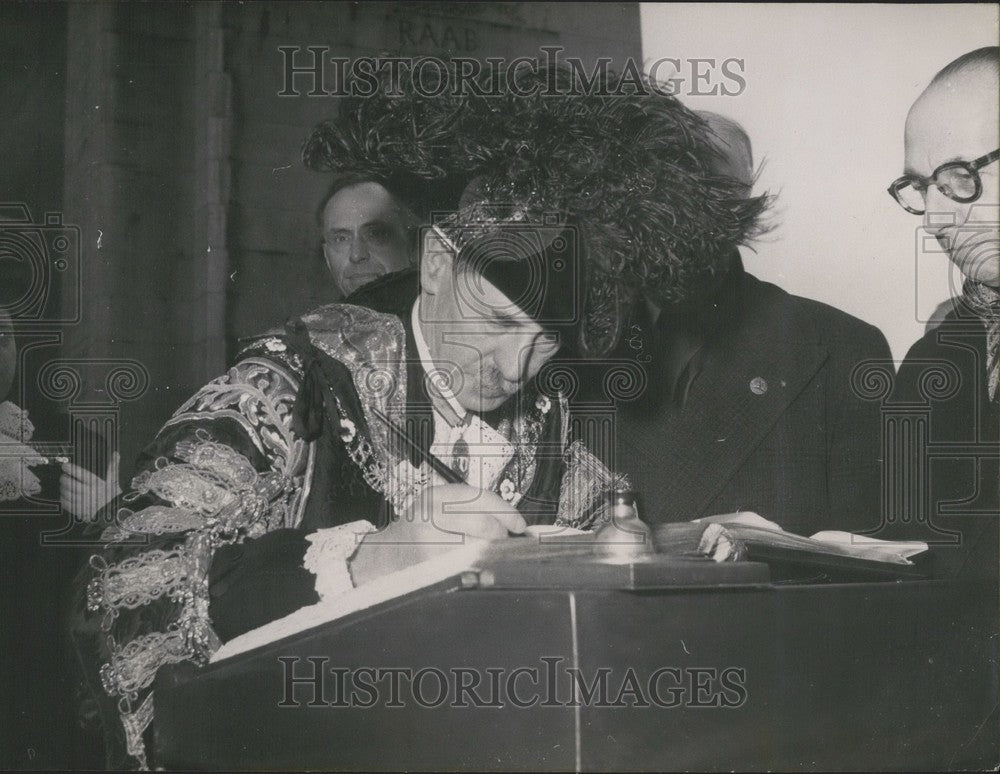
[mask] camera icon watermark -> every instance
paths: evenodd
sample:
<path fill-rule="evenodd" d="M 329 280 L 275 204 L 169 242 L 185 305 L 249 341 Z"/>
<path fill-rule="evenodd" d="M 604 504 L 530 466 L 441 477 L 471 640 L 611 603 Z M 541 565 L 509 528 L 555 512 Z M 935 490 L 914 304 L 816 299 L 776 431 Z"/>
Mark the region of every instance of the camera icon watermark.
<path fill-rule="evenodd" d="M 857 363 L 851 375 L 852 390 L 859 399 L 879 402 L 880 423 L 879 454 L 881 460 L 880 515 L 878 527 L 862 534 L 877 538 L 920 540 L 932 545 L 955 546 L 964 543 L 966 529 L 975 530 L 975 520 L 984 516 L 995 518 L 995 513 L 984 511 L 980 496 L 990 482 L 988 471 L 1000 457 L 998 444 L 980 436 L 974 420 L 963 426 L 951 425 L 943 433 L 941 425 L 933 421 L 935 412 L 948 411 L 948 403 L 971 388 L 967 375 L 946 357 L 908 357 L 902 392 L 898 387 L 904 372 L 897 373 L 893 360 L 868 360 Z M 982 334 L 972 328 L 951 332 L 941 340 L 958 352 L 974 351 L 968 337 Z M 948 477 L 941 479 L 942 466 Z"/>
<path fill-rule="evenodd" d="M 0 428 L 0 467 L 8 471 L 0 476 L 1 516 L 39 516 L 40 545 L 76 545 L 101 539 L 99 534 L 83 536 L 79 526 L 93 526 L 106 497 L 97 497 L 98 490 L 115 487 L 121 403 L 139 398 L 147 391 L 151 377 L 143 364 L 133 360 L 90 357 L 64 358 L 65 331 L 82 323 L 81 228 L 65 222 L 60 212 L 48 212 L 36 219 L 24 203 L 0 203 L 0 270 L 4 280 L 0 285 L 0 413 L 18 419 L 17 427 Z M 76 490 L 64 482 L 75 477 L 98 482 Z M 65 522 L 63 528 L 50 529 L 53 517 Z M 85 384 L 100 385 L 86 391 Z M 37 433 L 30 417 L 40 426 Z"/>
<path fill-rule="evenodd" d="M 915 231 L 914 250 L 917 284 L 915 291 L 915 320 L 923 323 L 934 322 L 936 317 L 953 310 L 961 314 L 966 311 L 963 299 L 965 284 L 970 281 L 995 286 L 1000 278 L 1000 210 L 997 206 L 977 203 L 970 206 L 962 223 L 956 212 L 927 212 L 923 222 Z M 929 305 L 928 294 L 940 295 L 937 281 L 932 289 L 923 287 L 925 279 L 920 264 L 933 259 L 947 259 L 941 267 L 947 271 L 947 284 L 949 300 L 940 305 L 930 321 L 921 310 Z"/>
<path fill-rule="evenodd" d="M 8 313 L 15 331 L 43 324 L 75 324 L 81 320 L 81 242 L 79 226 L 63 224 L 62 213 L 48 211 L 39 222 L 34 222 L 26 205 L 22 203 L 0 204 L 0 265 L 5 280 L 0 287 L 0 307 Z"/>

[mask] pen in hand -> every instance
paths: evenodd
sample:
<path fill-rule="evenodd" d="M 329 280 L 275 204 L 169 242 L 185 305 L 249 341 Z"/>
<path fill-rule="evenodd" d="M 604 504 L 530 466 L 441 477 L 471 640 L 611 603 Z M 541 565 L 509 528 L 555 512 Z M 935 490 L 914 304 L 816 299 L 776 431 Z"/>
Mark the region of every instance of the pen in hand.
<path fill-rule="evenodd" d="M 373 408 L 372 412 L 385 424 L 391 436 L 412 452 L 419 459 L 425 462 L 449 484 L 461 484 L 466 482 L 461 476 L 437 457 L 421 447 L 405 432 L 380 410 Z"/>

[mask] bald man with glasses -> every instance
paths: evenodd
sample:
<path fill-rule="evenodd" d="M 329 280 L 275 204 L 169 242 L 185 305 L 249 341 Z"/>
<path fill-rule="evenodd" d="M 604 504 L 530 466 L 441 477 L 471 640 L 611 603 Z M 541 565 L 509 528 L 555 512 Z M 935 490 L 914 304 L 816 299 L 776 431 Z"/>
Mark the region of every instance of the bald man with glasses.
<path fill-rule="evenodd" d="M 1000 47 L 984 47 L 960 57 L 940 71 L 910 109 L 905 126 L 905 174 L 889 186 L 889 193 L 909 213 L 923 217 L 923 229 L 936 238 L 946 256 L 962 274 L 962 292 L 941 324 L 914 343 L 899 370 L 892 402 L 927 411 L 926 447 L 899 458 L 887 472 L 895 482 L 918 481 L 916 511 L 908 515 L 930 525 L 923 538 L 931 535 L 936 572 L 941 576 L 955 576 L 979 580 L 984 593 L 997 596 L 1000 465 L 1000 363 L 997 356 L 1000 343 L 1000 250 L 998 164 Z"/>

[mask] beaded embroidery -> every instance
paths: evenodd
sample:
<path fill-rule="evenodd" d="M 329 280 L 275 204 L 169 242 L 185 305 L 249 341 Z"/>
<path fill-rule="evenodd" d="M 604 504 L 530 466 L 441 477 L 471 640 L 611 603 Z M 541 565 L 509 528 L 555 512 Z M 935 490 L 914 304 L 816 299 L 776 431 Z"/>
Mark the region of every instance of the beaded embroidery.
<path fill-rule="evenodd" d="M 110 633 L 123 611 L 135 611 L 163 598 L 174 602 L 179 610 L 161 631 L 132 632 L 122 646 L 109 636 L 110 657 L 100 673 L 107 692 L 118 697 L 128 751 L 143 768 L 147 762 L 142 737 L 153 716 L 152 683 L 160 666 L 187 660 L 202 664 L 220 644 L 209 622 L 208 571 L 216 548 L 300 523 L 315 450 L 291 432 L 291 416 L 303 364 L 297 356 L 290 357 L 279 337 L 268 337 L 254 346 L 262 355 L 247 357 L 184 403 L 163 428 L 229 418 L 242 428 L 249 443 L 262 455 L 270 471 L 259 472 L 248 458 L 199 429 L 134 479 L 126 503 L 150 495 L 162 501 L 134 512 L 122 508 L 118 523 L 105 531 L 105 540 L 118 545 L 137 534 L 177 540 L 112 563 L 97 556 L 91 561 L 96 573 L 88 587 L 88 609 L 104 612 L 102 627 Z M 381 493 L 397 512 L 403 511 L 432 480 L 426 465 L 415 469 L 374 414 L 373 407 L 391 418 L 402 416 L 406 401 L 405 336 L 400 319 L 358 307 L 331 304 L 304 318 L 314 345 L 349 368 L 370 432 L 362 433 L 337 399 L 339 436 L 367 485 Z M 568 449 L 558 522 L 582 527 L 592 522 L 595 507 L 617 480 L 577 442 Z M 537 444 L 552 403 L 532 398 L 531 408 L 498 429 L 515 447 L 515 453 L 492 487 L 516 503 L 535 476 Z M 569 425 L 565 398 L 558 397 L 564 449 Z"/>
<path fill-rule="evenodd" d="M 133 513 L 125 508 L 119 514 L 119 523 L 105 530 L 104 537 L 113 545 L 137 533 L 182 539 L 175 547 L 153 548 L 112 563 L 97 555 L 90 561 L 96 572 L 87 589 L 88 610 L 103 611 L 102 628 L 111 633 L 121 612 L 140 609 L 161 599 L 169 599 L 179 607 L 165 630 L 134 633 L 122 645 L 109 635 L 109 661 L 101 667 L 102 684 L 110 695 L 117 695 L 128 751 L 143 768 L 147 760 L 141 736 L 153 717 L 153 693 L 148 690 L 161 666 L 188 660 L 203 664 L 220 643 L 209 621 L 208 572 L 215 549 L 296 522 L 302 486 L 301 473 L 307 459 L 306 448 L 285 426 L 296 384 L 285 374 L 267 371 L 259 363 L 246 368 L 235 368 L 190 400 L 167 425 L 203 412 L 239 413 L 243 427 L 252 429 L 249 440 L 271 461 L 272 471 L 261 475 L 244 455 L 214 440 L 203 428 L 174 446 L 171 458 L 163 457 L 133 479 L 127 502 L 151 495 L 162 501 Z M 139 708 L 132 711 L 142 692 L 147 692 Z M 252 384 L 240 383 L 240 378 L 253 376 Z"/>
<path fill-rule="evenodd" d="M 569 444 L 565 455 L 566 467 L 561 484 L 556 524 L 585 530 L 592 528 L 608 499 L 609 493 L 620 487 L 629 488 L 627 477 L 613 473 L 592 453 L 578 439 Z"/>

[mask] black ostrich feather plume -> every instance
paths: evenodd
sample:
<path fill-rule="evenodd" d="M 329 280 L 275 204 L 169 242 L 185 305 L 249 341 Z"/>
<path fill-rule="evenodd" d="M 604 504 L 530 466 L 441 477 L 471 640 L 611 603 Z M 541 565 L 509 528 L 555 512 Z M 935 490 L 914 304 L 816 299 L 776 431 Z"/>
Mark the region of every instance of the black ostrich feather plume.
<path fill-rule="evenodd" d="M 599 312 L 601 304 L 615 306 L 643 291 L 666 307 L 694 303 L 730 265 L 734 248 L 762 232 L 761 217 L 770 202 L 767 196 L 749 197 L 743 184 L 715 172 L 719 152 L 706 121 L 647 81 L 641 89 L 613 74 L 584 92 L 566 67 L 525 69 L 510 87 L 460 95 L 448 88 L 439 96 L 429 97 L 426 77 L 419 92 L 407 74 L 367 98 L 349 97 L 338 120 L 318 125 L 303 146 L 303 160 L 308 168 L 330 172 L 361 172 L 387 180 L 410 179 L 431 192 L 445 180 L 476 180 L 443 228 L 467 226 L 472 221 L 499 228 L 512 213 L 527 221 L 555 211 L 574 221 L 585 238 L 593 320 L 614 317 L 614 310 Z"/>

